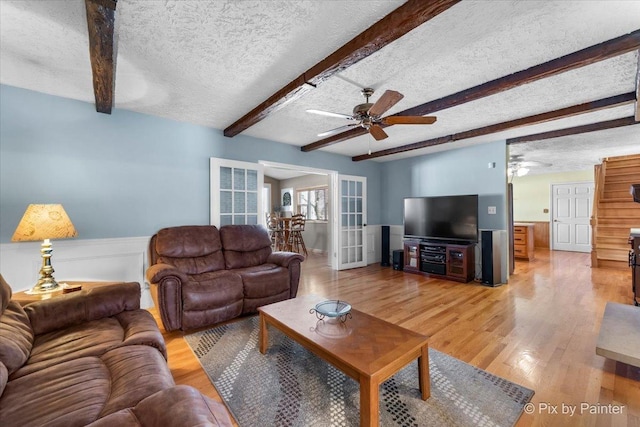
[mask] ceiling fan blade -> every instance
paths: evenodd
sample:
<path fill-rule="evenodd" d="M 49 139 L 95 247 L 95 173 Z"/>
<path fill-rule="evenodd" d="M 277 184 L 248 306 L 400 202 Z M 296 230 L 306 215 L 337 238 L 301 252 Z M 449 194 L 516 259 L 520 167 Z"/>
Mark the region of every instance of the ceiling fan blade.
<path fill-rule="evenodd" d="M 306 112 L 314 114 L 326 116 L 331 117 L 344 118 L 348 119 L 352 119 L 354 118 L 350 115 L 325 111 L 312 109 L 307 109 Z"/>
<path fill-rule="evenodd" d="M 382 119 L 382 123 L 387 125 L 404 124 L 432 124 L 436 122 L 437 118 L 433 116 L 389 116 Z"/>
<path fill-rule="evenodd" d="M 378 141 L 387 138 L 388 136 L 384 130 L 378 125 L 374 123 L 369 129 L 370 134 Z"/>
<path fill-rule="evenodd" d="M 405 96 L 396 91 L 386 90 L 382 96 L 378 100 L 369 110 L 368 113 L 370 116 L 374 116 L 379 117 L 392 107 Z"/>
<path fill-rule="evenodd" d="M 350 124 L 346 125 L 330 130 L 317 134 L 318 137 L 324 137 L 328 136 L 348 130 L 355 126 L 359 126 L 359 124 L 355 123 L 354 124 Z"/>

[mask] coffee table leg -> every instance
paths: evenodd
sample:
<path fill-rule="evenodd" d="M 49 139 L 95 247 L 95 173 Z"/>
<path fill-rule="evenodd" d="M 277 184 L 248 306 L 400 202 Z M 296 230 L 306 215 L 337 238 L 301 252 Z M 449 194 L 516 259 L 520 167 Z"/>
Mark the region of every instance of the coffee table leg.
<path fill-rule="evenodd" d="M 260 352 L 265 355 L 268 345 L 268 335 L 267 324 L 265 316 L 261 313 L 259 314 L 260 324 L 259 340 L 260 346 Z"/>
<path fill-rule="evenodd" d="M 377 427 L 379 420 L 379 384 L 371 378 L 362 375 L 360 378 L 360 427 Z"/>
<path fill-rule="evenodd" d="M 422 396 L 422 400 L 427 400 L 430 396 L 430 379 L 429 364 L 428 345 L 424 345 L 421 350 L 421 355 L 418 359 L 419 383 Z"/>

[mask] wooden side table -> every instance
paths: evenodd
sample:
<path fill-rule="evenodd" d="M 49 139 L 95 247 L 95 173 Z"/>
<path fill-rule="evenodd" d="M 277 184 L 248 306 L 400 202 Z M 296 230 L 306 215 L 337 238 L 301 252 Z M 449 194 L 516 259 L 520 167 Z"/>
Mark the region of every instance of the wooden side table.
<path fill-rule="evenodd" d="M 49 299 L 58 297 L 62 295 L 72 294 L 77 292 L 80 290 L 67 293 L 62 292 L 62 288 L 51 292 L 32 294 L 27 291 L 16 292 L 12 294 L 12 298 L 11 299 L 17 302 L 22 306 L 26 305 L 33 302 Z M 112 285 L 116 285 L 123 282 L 112 282 L 108 281 L 98 282 L 72 281 L 65 282 L 58 282 L 62 284 L 66 283 L 69 285 L 81 285 L 83 290 Z"/>

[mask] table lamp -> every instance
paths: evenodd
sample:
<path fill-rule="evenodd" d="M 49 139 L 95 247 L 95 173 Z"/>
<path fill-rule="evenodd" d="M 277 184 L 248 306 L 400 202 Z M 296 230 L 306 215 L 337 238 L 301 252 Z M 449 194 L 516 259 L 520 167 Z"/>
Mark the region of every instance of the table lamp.
<path fill-rule="evenodd" d="M 31 292 L 38 293 L 49 292 L 60 288 L 53 276 L 54 269 L 51 264 L 52 245 L 50 239 L 60 239 L 73 237 L 77 237 L 77 232 L 61 204 L 30 204 L 27 208 L 11 240 L 14 241 L 35 241 L 44 240 L 41 246 L 42 262 L 42 266 L 39 273 L 39 279 L 36 285 L 32 288 Z"/>

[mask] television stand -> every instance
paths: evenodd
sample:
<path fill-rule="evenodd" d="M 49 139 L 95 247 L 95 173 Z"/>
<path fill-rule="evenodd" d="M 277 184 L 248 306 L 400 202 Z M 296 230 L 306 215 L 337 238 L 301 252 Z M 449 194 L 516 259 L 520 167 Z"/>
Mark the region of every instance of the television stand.
<path fill-rule="evenodd" d="M 419 274 L 466 283 L 474 279 L 475 275 L 475 244 L 456 243 L 425 241 L 417 239 L 406 239 L 404 242 L 404 271 L 411 273 Z"/>

